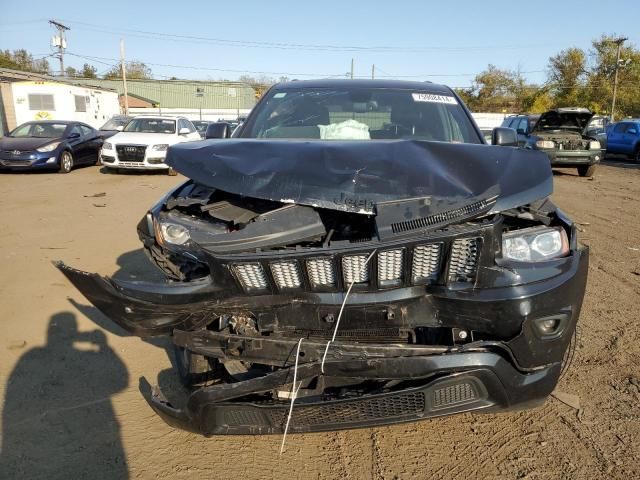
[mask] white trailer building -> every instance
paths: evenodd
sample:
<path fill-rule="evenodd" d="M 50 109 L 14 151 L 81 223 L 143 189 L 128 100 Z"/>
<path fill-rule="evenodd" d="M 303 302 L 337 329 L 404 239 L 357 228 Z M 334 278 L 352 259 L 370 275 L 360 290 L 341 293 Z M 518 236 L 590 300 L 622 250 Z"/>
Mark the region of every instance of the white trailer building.
<path fill-rule="evenodd" d="M 104 88 L 67 82 L 63 79 L 41 75 L 4 69 L 0 69 L 0 134 L 10 131 L 17 126 L 23 123 L 34 120 L 74 120 L 81 121 L 97 128 L 104 124 L 109 118 L 120 113 L 117 91 Z"/>

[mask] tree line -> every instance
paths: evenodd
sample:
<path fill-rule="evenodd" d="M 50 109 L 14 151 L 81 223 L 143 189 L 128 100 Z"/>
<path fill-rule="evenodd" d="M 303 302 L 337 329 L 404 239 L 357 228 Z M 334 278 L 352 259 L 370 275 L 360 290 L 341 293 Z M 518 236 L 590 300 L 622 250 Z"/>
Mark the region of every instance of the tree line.
<path fill-rule="evenodd" d="M 516 113 L 524 112 L 541 113 L 551 108 L 573 106 L 586 107 L 597 113 L 605 115 L 610 113 L 617 55 L 616 37 L 604 35 L 592 42 L 591 48 L 587 51 L 574 47 L 563 50 L 549 58 L 546 73 L 546 81 L 541 84 L 528 83 L 521 72 L 501 69 L 491 64 L 475 77 L 471 87 L 458 89 L 456 91 L 472 111 Z M 640 51 L 631 44 L 621 47 L 620 62 L 618 68 L 618 83 L 615 114 L 617 118 L 640 116 Z"/>

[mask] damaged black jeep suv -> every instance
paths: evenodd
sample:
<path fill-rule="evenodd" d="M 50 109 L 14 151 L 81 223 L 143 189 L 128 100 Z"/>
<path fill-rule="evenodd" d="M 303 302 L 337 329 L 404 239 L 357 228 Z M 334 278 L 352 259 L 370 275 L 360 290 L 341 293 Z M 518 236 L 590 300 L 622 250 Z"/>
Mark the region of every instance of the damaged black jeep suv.
<path fill-rule="evenodd" d="M 175 344 L 179 371 L 192 391 L 182 407 L 169 402 L 158 387 L 149 398 L 151 406 L 169 424 L 206 435 L 284 432 L 290 403 L 295 402 L 288 430 L 292 432 L 319 431 L 403 422 L 468 411 L 493 411 L 538 405 L 551 393 L 568 361 L 585 289 L 589 250 L 578 246 L 574 223 L 548 199 L 552 192 L 552 173 L 545 153 L 517 148 L 515 131 L 499 127 L 493 133 L 494 146 L 486 145 L 468 110 L 451 89 L 427 82 L 333 81 L 297 81 L 272 87 L 230 138 L 180 144 L 169 149 L 166 162 L 189 179 L 152 207 L 137 227 L 148 256 L 166 273 L 167 282 L 123 281 L 83 272 L 59 263 L 58 267 L 97 308 L 126 330 L 142 337 L 170 334 Z M 210 136 L 227 137 L 226 125 L 210 126 Z"/>

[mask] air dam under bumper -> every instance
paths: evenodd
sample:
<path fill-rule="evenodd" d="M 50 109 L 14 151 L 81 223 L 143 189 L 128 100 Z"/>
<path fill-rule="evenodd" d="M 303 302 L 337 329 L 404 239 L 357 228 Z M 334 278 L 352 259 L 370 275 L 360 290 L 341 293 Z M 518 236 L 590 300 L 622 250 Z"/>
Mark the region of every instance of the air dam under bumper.
<path fill-rule="evenodd" d="M 541 404 L 556 385 L 560 372 L 560 365 L 556 364 L 532 373 L 520 373 L 506 360 L 496 353 L 478 352 L 427 357 L 378 359 L 362 361 L 326 362 L 324 376 L 355 376 L 376 379 L 415 379 L 415 386 L 399 390 L 347 399 L 308 402 L 298 398 L 294 407 L 289 431 L 298 433 L 337 430 L 407 422 L 468 411 L 491 411 L 529 407 Z M 169 425 L 208 436 L 223 434 L 276 434 L 284 431 L 289 406 L 288 402 L 266 403 L 232 400 L 238 397 L 269 390 L 293 381 L 293 368 L 286 368 L 253 380 L 203 388 L 191 394 L 184 409 L 172 407 L 157 386 L 148 400 L 151 406 Z M 297 375 L 300 379 L 321 375 L 320 362 L 299 366 Z"/>

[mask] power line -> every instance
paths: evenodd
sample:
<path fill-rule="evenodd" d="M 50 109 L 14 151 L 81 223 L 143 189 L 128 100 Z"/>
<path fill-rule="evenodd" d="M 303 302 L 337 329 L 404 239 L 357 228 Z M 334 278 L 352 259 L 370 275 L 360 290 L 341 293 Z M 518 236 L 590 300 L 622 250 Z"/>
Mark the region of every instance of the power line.
<path fill-rule="evenodd" d="M 536 48 L 555 45 L 553 44 L 513 45 L 448 46 L 441 45 L 421 46 L 381 45 L 374 46 L 352 45 L 318 44 L 309 44 L 242 40 L 170 33 L 130 29 L 109 29 L 101 25 L 67 19 L 67 22 L 74 25 L 76 29 L 82 29 L 116 35 L 127 35 L 171 41 L 181 41 L 201 43 L 207 43 L 235 47 L 295 50 L 346 52 L 373 52 L 384 53 L 437 51 L 444 52 L 458 52 L 488 50 L 512 50 Z"/>

